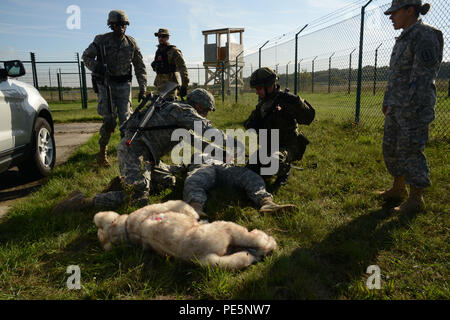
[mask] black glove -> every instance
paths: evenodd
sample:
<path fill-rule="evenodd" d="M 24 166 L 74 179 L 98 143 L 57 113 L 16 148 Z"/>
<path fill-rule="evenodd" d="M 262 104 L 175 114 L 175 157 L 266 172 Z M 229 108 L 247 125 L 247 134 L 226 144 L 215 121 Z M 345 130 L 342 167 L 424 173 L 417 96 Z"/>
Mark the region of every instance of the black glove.
<path fill-rule="evenodd" d="M 145 91 L 140 91 L 138 97 L 138 102 L 140 102 L 145 99 Z"/>
<path fill-rule="evenodd" d="M 181 97 L 185 97 L 187 94 L 187 87 L 185 86 L 181 86 L 179 90 L 180 95 Z"/>

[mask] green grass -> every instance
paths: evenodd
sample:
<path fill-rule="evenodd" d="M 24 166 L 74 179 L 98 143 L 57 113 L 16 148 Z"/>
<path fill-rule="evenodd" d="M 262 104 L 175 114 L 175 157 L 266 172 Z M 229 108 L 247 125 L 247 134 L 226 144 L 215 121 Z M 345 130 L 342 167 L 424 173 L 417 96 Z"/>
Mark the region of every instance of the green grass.
<path fill-rule="evenodd" d="M 56 168 L 42 188 L 14 206 L 9 215 L 0 222 L 0 299 L 306 299 L 450 299 L 450 293 L 450 208 L 448 190 L 450 180 L 449 143 L 442 139 L 432 139 L 425 152 L 431 169 L 432 187 L 426 192 L 427 212 L 412 216 L 398 216 L 376 199 L 372 192 L 390 185 L 392 181 L 385 168 L 381 152 L 382 129 L 369 126 L 354 126 L 350 120 L 331 119 L 326 107 L 327 99 L 311 100 L 319 111 L 312 125 L 301 128 L 311 142 L 302 161 L 296 164 L 305 170 L 293 172 L 288 184 L 274 193 L 275 200 L 282 203 L 294 203 L 299 208 L 292 214 L 261 215 L 256 208 L 241 192 L 219 187 L 210 193 L 206 208 L 211 221 L 226 220 L 238 223 L 250 229 L 258 228 L 275 237 L 279 247 L 273 255 L 243 271 L 235 272 L 198 266 L 131 246 L 118 247 L 107 253 L 101 249 L 92 220 L 96 210 L 68 213 L 56 217 L 49 215 L 53 205 L 78 188 L 90 197 L 102 189 L 119 173 L 115 155 L 119 139 L 117 131 L 113 136 L 109 152 L 114 165 L 108 169 L 98 169 L 95 164 L 98 134 L 77 150 L 65 164 Z M 217 103 L 217 111 L 211 114 L 211 121 L 220 128 L 239 127 L 254 107 L 256 95 L 245 95 L 238 105 Z M 66 288 L 66 268 L 70 265 L 80 265 L 82 290 L 72 292 Z M 379 265 L 382 275 L 381 290 L 368 290 L 365 285 L 367 277 L 366 270 L 369 265 Z M 151 196 L 152 203 L 181 198 L 183 181 L 178 179 L 176 188 Z M 57 121 L 78 120 L 79 110 L 55 113 Z M 132 212 L 136 207 L 126 205 L 116 211 L 122 213 Z"/>

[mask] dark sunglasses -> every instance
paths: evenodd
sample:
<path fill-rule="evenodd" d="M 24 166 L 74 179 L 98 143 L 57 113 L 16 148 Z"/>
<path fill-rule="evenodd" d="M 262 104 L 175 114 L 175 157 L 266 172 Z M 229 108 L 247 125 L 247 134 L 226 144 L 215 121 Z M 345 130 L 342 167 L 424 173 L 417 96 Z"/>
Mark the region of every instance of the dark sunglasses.
<path fill-rule="evenodd" d="M 114 23 L 113 26 L 126 26 L 129 24 L 125 22 L 120 22 L 118 23 Z"/>
<path fill-rule="evenodd" d="M 170 36 L 164 35 L 158 35 L 158 38 L 167 38 Z"/>

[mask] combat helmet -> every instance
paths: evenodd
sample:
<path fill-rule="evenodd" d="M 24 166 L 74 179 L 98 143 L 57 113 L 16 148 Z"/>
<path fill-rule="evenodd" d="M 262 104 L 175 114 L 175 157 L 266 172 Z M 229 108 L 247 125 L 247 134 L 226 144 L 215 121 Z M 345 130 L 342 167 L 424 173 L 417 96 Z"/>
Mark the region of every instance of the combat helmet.
<path fill-rule="evenodd" d="M 193 105 L 196 103 L 200 105 L 203 108 L 209 109 L 211 111 L 215 111 L 214 104 L 215 106 L 215 101 L 214 97 L 211 93 L 204 89 L 200 88 L 196 88 L 191 92 L 187 95 L 187 100 L 188 104 Z"/>
<path fill-rule="evenodd" d="M 251 88 L 255 88 L 259 86 L 264 86 L 262 87 L 267 88 L 269 87 L 276 82 L 277 78 L 277 76 L 275 72 L 271 69 L 267 67 L 263 67 L 258 69 L 251 74 L 250 81 L 250 86 Z"/>
<path fill-rule="evenodd" d="M 112 10 L 111 12 L 110 10 L 108 17 L 107 24 L 110 25 L 117 23 L 121 23 L 121 22 L 128 25 L 130 24 L 127 14 L 122 10 Z"/>

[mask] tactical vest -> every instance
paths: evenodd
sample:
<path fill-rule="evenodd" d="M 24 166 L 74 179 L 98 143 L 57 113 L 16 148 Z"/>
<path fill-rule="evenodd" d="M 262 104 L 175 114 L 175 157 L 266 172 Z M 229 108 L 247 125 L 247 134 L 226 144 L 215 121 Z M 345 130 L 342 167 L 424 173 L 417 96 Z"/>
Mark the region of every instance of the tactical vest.
<path fill-rule="evenodd" d="M 152 66 L 157 74 L 168 74 L 172 73 L 176 71 L 176 66 L 172 64 L 169 64 L 167 52 L 172 48 L 176 46 L 170 45 L 168 46 L 158 46 L 158 49 L 155 55 L 155 59 L 153 63 L 152 62 Z"/>

